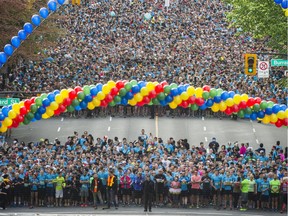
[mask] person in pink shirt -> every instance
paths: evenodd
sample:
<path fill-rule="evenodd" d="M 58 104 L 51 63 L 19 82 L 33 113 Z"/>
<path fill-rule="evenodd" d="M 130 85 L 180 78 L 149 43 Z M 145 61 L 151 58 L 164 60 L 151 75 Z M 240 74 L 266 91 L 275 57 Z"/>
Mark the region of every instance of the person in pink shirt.
<path fill-rule="evenodd" d="M 246 148 L 243 142 L 241 145 L 241 147 L 239 153 L 241 155 L 245 155 L 246 151 Z"/>
<path fill-rule="evenodd" d="M 199 199 L 200 189 L 201 177 L 198 173 L 198 170 L 194 170 L 193 174 L 191 178 L 191 191 L 192 195 L 191 204 L 195 203 L 195 196 L 196 198 L 196 205 L 198 209 L 199 207 Z"/>

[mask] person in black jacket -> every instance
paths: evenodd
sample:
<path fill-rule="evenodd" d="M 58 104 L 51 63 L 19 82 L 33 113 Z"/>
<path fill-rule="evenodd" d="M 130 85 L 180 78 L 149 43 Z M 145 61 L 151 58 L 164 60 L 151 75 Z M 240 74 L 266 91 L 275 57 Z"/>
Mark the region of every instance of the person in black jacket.
<path fill-rule="evenodd" d="M 154 183 L 151 179 L 149 175 L 147 175 L 143 184 L 144 203 L 144 212 L 147 212 L 147 207 L 149 207 L 149 212 L 152 212 L 151 207 L 152 209 L 152 202 L 154 191 Z"/>
<path fill-rule="evenodd" d="M 97 196 L 99 200 L 101 205 L 103 204 L 103 201 L 101 192 L 103 185 L 101 179 L 98 178 L 98 174 L 96 173 L 95 173 L 92 180 L 90 186 L 91 184 L 90 188 L 93 195 L 94 207 L 96 210 L 97 208 Z"/>
<path fill-rule="evenodd" d="M 118 205 L 116 201 L 116 198 L 118 186 L 117 181 L 117 177 L 114 173 L 112 169 L 109 170 L 109 175 L 107 181 L 107 200 L 108 206 L 107 208 L 103 208 L 103 210 L 108 209 L 110 209 L 112 203 L 114 203 L 115 207 L 115 209 L 118 209 Z"/>
<path fill-rule="evenodd" d="M 6 209 L 7 199 L 7 193 L 5 189 L 6 185 L 7 186 L 4 180 L 5 179 L 0 176 L 0 208 L 1 206 L 4 211 Z"/>

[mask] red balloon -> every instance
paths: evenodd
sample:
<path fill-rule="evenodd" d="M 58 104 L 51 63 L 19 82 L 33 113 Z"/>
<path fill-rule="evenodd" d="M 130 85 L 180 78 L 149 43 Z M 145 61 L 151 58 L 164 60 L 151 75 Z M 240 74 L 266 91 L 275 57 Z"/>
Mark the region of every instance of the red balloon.
<path fill-rule="evenodd" d="M 153 90 L 149 92 L 148 97 L 151 99 L 155 98 L 157 95 L 155 91 L 156 90 Z"/>
<path fill-rule="evenodd" d="M 231 107 L 233 113 L 234 112 L 238 112 L 239 110 L 239 109 L 238 105 L 235 104 Z"/>
<path fill-rule="evenodd" d="M 27 113 L 27 109 L 24 101 L 24 106 L 20 108 L 20 113 L 21 115 L 25 115 Z M 30 104 L 29 107 L 30 109 Z"/>
<path fill-rule="evenodd" d="M 240 109 L 244 109 L 248 106 L 247 105 L 245 101 L 241 101 L 238 106 Z"/>
<path fill-rule="evenodd" d="M 31 104 L 34 103 L 35 103 L 35 101 L 36 97 L 33 97 L 29 100 L 31 100 Z"/>
<path fill-rule="evenodd" d="M 163 86 L 161 84 L 157 84 L 155 88 L 156 93 L 159 93 L 163 92 Z"/>
<path fill-rule="evenodd" d="M 118 89 L 117 87 L 113 87 L 110 92 L 110 93 L 112 96 L 116 96 L 117 95 L 119 90 Z"/>
<path fill-rule="evenodd" d="M 148 96 L 144 96 L 142 102 L 145 104 L 149 104 L 150 102 L 150 98 Z"/>
<path fill-rule="evenodd" d="M 82 91 L 82 88 L 80 86 L 76 86 L 74 89 L 77 95 L 78 92 Z"/>
<path fill-rule="evenodd" d="M 58 109 L 54 111 L 54 115 L 56 116 L 60 115 L 60 112 L 59 107 Z"/>
<path fill-rule="evenodd" d="M 255 104 L 260 104 L 261 102 L 262 101 L 260 97 L 257 97 L 253 100 L 255 100 Z"/>
<path fill-rule="evenodd" d="M 139 101 L 136 105 L 140 107 L 143 106 L 144 106 L 144 104 L 142 100 L 140 103 Z"/>
<path fill-rule="evenodd" d="M 107 103 L 111 102 L 113 99 L 112 95 L 110 94 L 108 94 L 105 99 Z"/>
<path fill-rule="evenodd" d="M 116 84 L 116 88 L 119 90 L 124 87 L 124 82 L 122 81 L 117 81 Z"/>
<path fill-rule="evenodd" d="M 279 119 L 275 124 L 275 126 L 279 128 L 282 127 L 283 123 L 282 120 Z"/>
<path fill-rule="evenodd" d="M 107 104 L 106 100 L 102 100 L 100 106 L 105 107 L 107 107 L 108 103 Z"/>
<path fill-rule="evenodd" d="M 66 98 L 64 99 L 62 104 L 64 104 L 62 105 L 66 107 L 70 105 L 71 105 L 72 101 L 70 98 Z"/>
<path fill-rule="evenodd" d="M 233 112 L 231 107 L 227 107 L 225 111 L 224 111 L 227 115 L 231 115 Z"/>
<path fill-rule="evenodd" d="M 202 106 L 205 102 L 206 101 L 202 98 L 197 98 L 196 97 L 195 102 L 198 106 Z"/>
<path fill-rule="evenodd" d="M 286 118 L 282 120 L 283 125 L 288 126 L 288 118 Z"/>
<path fill-rule="evenodd" d="M 163 88 L 167 85 L 169 84 L 165 81 L 164 81 L 160 83 Z"/>
<path fill-rule="evenodd" d="M 27 112 L 27 110 L 30 110 L 30 107 L 32 103 L 32 101 L 27 99 L 27 100 L 24 101 L 24 105 L 26 108 L 27 109 L 25 115 Z"/>
<path fill-rule="evenodd" d="M 250 96 L 247 102 L 247 106 L 251 107 L 252 106 L 255 104 L 255 99 L 251 97 Z"/>
<path fill-rule="evenodd" d="M 195 100 L 196 100 L 195 96 L 192 96 L 187 100 L 189 104 L 195 104 Z"/>
<path fill-rule="evenodd" d="M 12 127 L 15 128 L 17 128 L 19 125 L 19 123 L 15 121 L 14 122 L 15 118 L 12 123 Z"/>
<path fill-rule="evenodd" d="M 189 105 L 190 104 L 186 101 L 182 101 L 182 103 L 181 103 L 183 108 L 187 108 Z"/>
<path fill-rule="evenodd" d="M 203 91 L 208 91 L 209 93 L 210 89 L 210 86 L 206 85 L 203 86 Z"/>
<path fill-rule="evenodd" d="M 63 113 L 66 109 L 66 107 L 62 104 L 61 104 L 58 109 L 60 112 L 61 113 Z"/>
<path fill-rule="evenodd" d="M 69 97 L 72 101 L 73 100 L 75 99 L 78 92 L 76 94 L 76 91 L 72 90 L 69 92 Z"/>
<path fill-rule="evenodd" d="M 17 118 L 18 122 L 20 123 L 24 121 L 24 117 L 22 115 L 18 115 Z"/>

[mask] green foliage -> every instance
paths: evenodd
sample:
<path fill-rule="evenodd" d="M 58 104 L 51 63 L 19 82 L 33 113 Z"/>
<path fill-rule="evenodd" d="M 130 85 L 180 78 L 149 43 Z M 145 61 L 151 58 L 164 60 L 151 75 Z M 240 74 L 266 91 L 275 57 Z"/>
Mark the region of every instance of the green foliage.
<path fill-rule="evenodd" d="M 281 52 L 286 53 L 287 49 L 287 19 L 284 14 L 280 5 L 275 4 L 273 0 L 223 0 L 232 6 L 232 10 L 227 13 L 227 18 L 231 23 L 231 27 L 241 28 L 243 32 L 251 34 L 254 38 L 261 39 L 268 39 L 268 46 Z"/>

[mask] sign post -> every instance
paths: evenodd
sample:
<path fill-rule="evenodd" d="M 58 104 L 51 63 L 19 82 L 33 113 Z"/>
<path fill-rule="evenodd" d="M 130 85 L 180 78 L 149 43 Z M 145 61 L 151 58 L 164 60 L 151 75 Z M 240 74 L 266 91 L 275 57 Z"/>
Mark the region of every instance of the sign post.
<path fill-rule="evenodd" d="M 3 106 L 7 106 L 11 105 L 15 103 L 19 103 L 20 101 L 20 99 L 18 98 L 0 98 L 0 107 Z"/>
<path fill-rule="evenodd" d="M 269 78 L 269 61 L 259 61 L 258 64 L 258 78 Z"/>

